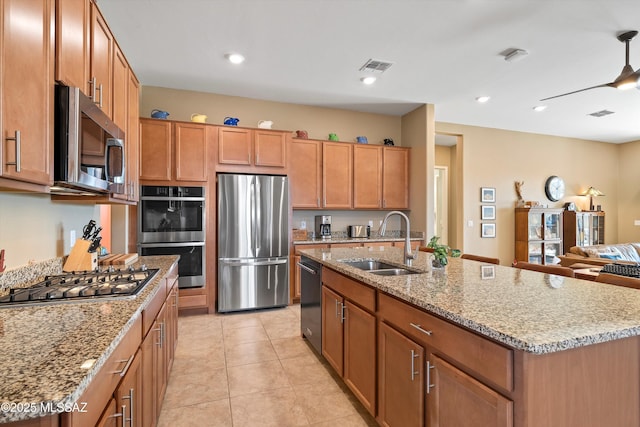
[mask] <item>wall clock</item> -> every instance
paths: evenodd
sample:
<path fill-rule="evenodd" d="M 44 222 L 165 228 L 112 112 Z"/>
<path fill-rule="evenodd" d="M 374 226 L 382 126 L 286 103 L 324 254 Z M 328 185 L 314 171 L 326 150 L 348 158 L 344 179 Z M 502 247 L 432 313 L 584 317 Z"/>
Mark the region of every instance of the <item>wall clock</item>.
<path fill-rule="evenodd" d="M 556 202 L 563 198 L 565 193 L 565 184 L 562 178 L 555 176 L 551 176 L 546 180 L 545 187 L 545 191 L 547 198 L 551 201 Z"/>

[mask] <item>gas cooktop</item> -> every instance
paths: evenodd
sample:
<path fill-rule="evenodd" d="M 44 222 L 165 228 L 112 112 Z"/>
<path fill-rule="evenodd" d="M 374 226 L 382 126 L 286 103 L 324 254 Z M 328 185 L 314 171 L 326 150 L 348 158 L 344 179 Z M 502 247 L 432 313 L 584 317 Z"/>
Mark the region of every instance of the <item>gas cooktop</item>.
<path fill-rule="evenodd" d="M 70 272 L 57 275 L 46 276 L 42 281 L 28 287 L 11 289 L 0 297 L 0 307 L 26 306 L 40 304 L 92 300 L 118 299 L 135 296 L 157 273 L 159 269 L 149 269 L 144 265 L 138 268 L 116 269 L 112 266 L 104 270 Z"/>

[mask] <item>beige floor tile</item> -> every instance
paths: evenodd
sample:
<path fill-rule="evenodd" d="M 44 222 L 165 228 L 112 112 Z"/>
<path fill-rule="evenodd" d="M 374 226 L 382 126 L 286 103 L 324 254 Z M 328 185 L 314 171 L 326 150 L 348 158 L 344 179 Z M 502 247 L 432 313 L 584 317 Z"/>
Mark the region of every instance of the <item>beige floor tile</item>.
<path fill-rule="evenodd" d="M 203 370 L 199 372 L 180 375 L 171 375 L 164 399 L 163 407 L 172 408 L 188 406 L 213 400 L 217 400 L 229 397 L 229 390 L 227 380 L 227 374 L 225 368 L 210 370 Z"/>
<path fill-rule="evenodd" d="M 297 401 L 302 407 L 306 416 L 311 424 L 321 422 L 339 419 L 349 416 L 358 415 L 358 413 L 351 402 L 348 395 L 341 390 L 335 383 L 330 381 L 312 384 L 308 384 L 293 386 L 297 397 Z"/>
<path fill-rule="evenodd" d="M 281 321 L 270 323 L 263 324 L 266 331 L 270 339 L 278 339 L 294 337 L 300 337 L 301 333 L 299 321 L 293 319 L 289 320 Z"/>
<path fill-rule="evenodd" d="M 298 404 L 294 391 L 289 387 L 272 391 L 233 397 L 230 399 L 234 427 L 275 427 L 298 426 L 305 426 L 309 424 L 301 406 Z"/>
<path fill-rule="evenodd" d="M 293 385 L 312 384 L 322 382 L 333 381 L 333 378 L 327 370 L 327 368 L 320 363 L 315 355 L 306 355 L 293 358 L 282 359 L 281 363 L 289 381 Z"/>
<path fill-rule="evenodd" d="M 308 344 L 306 340 L 300 337 L 289 337 L 291 338 L 276 339 L 272 339 L 271 342 L 279 359 L 283 359 L 308 355 L 314 354 L 312 348 Z"/>
<path fill-rule="evenodd" d="M 236 396 L 288 387 L 289 383 L 281 364 L 279 360 L 275 360 L 245 365 L 231 367 L 227 367 L 230 395 Z"/>
<path fill-rule="evenodd" d="M 262 324 L 258 315 L 254 311 L 249 313 L 234 313 L 222 315 L 222 328 L 226 331 L 232 329 L 239 328 L 254 327 L 261 326 Z"/>
<path fill-rule="evenodd" d="M 270 341 L 258 341 L 239 344 L 233 346 L 229 345 L 225 346 L 225 356 L 227 366 L 237 366 L 271 360 L 277 360 L 278 358 Z"/>
<path fill-rule="evenodd" d="M 261 324 L 257 326 L 254 326 L 230 329 L 230 330 L 224 329 L 224 347 L 231 347 L 243 343 L 261 341 L 267 341 L 270 339 Z"/>
<path fill-rule="evenodd" d="M 298 319 L 297 315 L 294 311 L 290 310 L 286 307 L 277 309 L 263 311 L 258 315 L 264 326 L 265 325 L 270 323 L 287 322 L 294 322 Z"/>
<path fill-rule="evenodd" d="M 191 345 L 184 343 L 179 343 L 176 352 L 176 358 L 205 358 L 217 361 L 222 361 L 224 364 L 224 347 L 222 341 L 218 344 L 206 345 Z"/>
<path fill-rule="evenodd" d="M 222 368 L 225 368 L 225 360 L 224 353 L 221 352 L 211 353 L 210 354 L 192 357 L 184 356 L 175 358 L 170 376 L 191 374 L 210 371 Z"/>
<path fill-rule="evenodd" d="M 368 420 L 359 415 L 354 415 L 350 416 L 311 424 L 313 427 L 374 427 L 379 426 L 371 416 Z"/>
<path fill-rule="evenodd" d="M 223 399 L 212 401 L 186 407 L 168 408 L 164 405 L 159 418 L 158 427 L 232 427 L 232 420 L 229 399 Z"/>

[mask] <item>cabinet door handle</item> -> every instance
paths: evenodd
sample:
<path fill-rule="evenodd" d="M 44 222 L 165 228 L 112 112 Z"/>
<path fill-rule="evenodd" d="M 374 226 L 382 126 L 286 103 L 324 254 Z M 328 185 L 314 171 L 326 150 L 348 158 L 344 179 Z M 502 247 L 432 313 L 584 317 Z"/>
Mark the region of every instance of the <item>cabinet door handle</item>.
<path fill-rule="evenodd" d="M 427 361 L 427 368 L 426 372 L 427 376 L 426 383 L 427 387 L 426 390 L 427 394 L 430 394 L 430 389 L 436 386 L 434 385 L 436 384 L 431 384 L 431 378 L 430 372 L 434 367 L 434 365 L 431 365 L 429 361 Z"/>
<path fill-rule="evenodd" d="M 386 207 L 386 199 L 383 199 L 382 206 L 385 207 Z"/>
<path fill-rule="evenodd" d="M 345 323 L 344 322 L 346 318 L 345 316 L 346 306 L 345 304 L 341 303 L 341 323 Z"/>
<path fill-rule="evenodd" d="M 128 419 L 131 427 L 135 426 L 134 425 L 134 390 L 135 389 L 131 388 L 128 395 L 123 396 L 124 401 L 125 400 L 129 400 L 129 418 L 123 417 L 123 426 L 124 426 Z"/>
<path fill-rule="evenodd" d="M 317 206 L 320 207 L 320 199 L 318 196 L 317 201 Z"/>
<path fill-rule="evenodd" d="M 415 376 L 419 374 L 419 371 L 416 371 L 415 368 L 415 359 L 420 356 L 412 348 L 411 353 L 411 381 L 414 381 L 415 377 Z"/>
<path fill-rule="evenodd" d="M 433 335 L 432 334 L 432 331 L 426 330 L 421 327 L 421 325 L 410 323 L 410 326 L 429 336 Z"/>
<path fill-rule="evenodd" d="M 340 303 L 336 298 L 335 303 L 335 317 L 337 318 L 339 317 L 338 310 L 338 304 L 340 304 Z"/>
<path fill-rule="evenodd" d="M 98 88 L 99 92 L 100 92 L 99 101 L 95 103 L 101 108 L 103 107 L 103 84 L 100 84 Z"/>
<path fill-rule="evenodd" d="M 15 162 L 7 162 L 6 165 L 9 166 L 16 166 L 16 172 L 20 172 L 21 168 L 21 157 L 20 153 L 21 151 L 21 131 L 17 129 L 14 133 L 14 137 L 7 137 L 6 140 L 9 141 L 15 141 Z"/>
<path fill-rule="evenodd" d="M 88 82 L 91 87 L 90 92 L 91 90 L 91 94 L 90 96 L 92 101 L 95 103 L 96 95 L 96 79 L 94 75 Z"/>
<path fill-rule="evenodd" d="M 131 355 L 128 360 L 122 360 L 118 361 L 118 363 L 122 363 L 126 362 L 126 365 L 121 369 L 123 370 L 111 372 L 114 374 L 119 374 L 122 378 L 126 373 L 133 360 L 134 356 L 135 355 Z"/>

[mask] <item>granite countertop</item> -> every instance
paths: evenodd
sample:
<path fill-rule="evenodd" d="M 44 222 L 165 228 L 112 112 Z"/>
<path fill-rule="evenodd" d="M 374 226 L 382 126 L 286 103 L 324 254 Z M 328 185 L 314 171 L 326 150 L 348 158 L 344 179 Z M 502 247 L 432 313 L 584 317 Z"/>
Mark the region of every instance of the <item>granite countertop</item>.
<path fill-rule="evenodd" d="M 333 236 L 329 239 L 323 239 L 319 238 L 303 240 L 293 241 L 293 245 L 318 244 L 327 244 L 350 243 L 382 242 L 404 242 L 405 237 L 396 236 L 390 235 L 392 236 L 373 236 L 369 238 L 352 238 L 344 236 Z M 424 240 L 423 233 L 417 233 L 412 232 L 410 238 L 411 241 L 419 241 Z"/>
<path fill-rule="evenodd" d="M 148 256 L 140 258 L 134 266 L 145 264 L 150 268 L 159 268 L 159 272 L 134 298 L 105 301 L 98 299 L 86 302 L 75 302 L 25 307 L 12 307 L 0 308 L 0 361 L 2 382 L 0 386 L 0 424 L 48 414 L 39 411 L 41 403 L 55 406 L 75 403 L 95 375 L 152 298 L 163 288 L 161 280 L 179 256 Z M 30 412 L 6 410 L 6 405 L 17 403 L 30 405 Z M 87 370 L 80 366 L 89 359 L 95 359 L 95 363 Z"/>
<path fill-rule="evenodd" d="M 457 258 L 450 258 L 445 270 L 431 270 L 429 253 L 420 252 L 410 268 L 423 273 L 403 276 L 379 276 L 344 264 L 341 260 L 376 259 L 399 265 L 403 264 L 403 249 L 383 246 L 381 248 L 303 249 L 302 253 L 330 268 L 399 298 L 513 348 L 536 354 L 550 353 L 602 342 L 640 335 L 640 291 L 591 281 L 556 276 L 504 266 L 498 266 Z"/>

